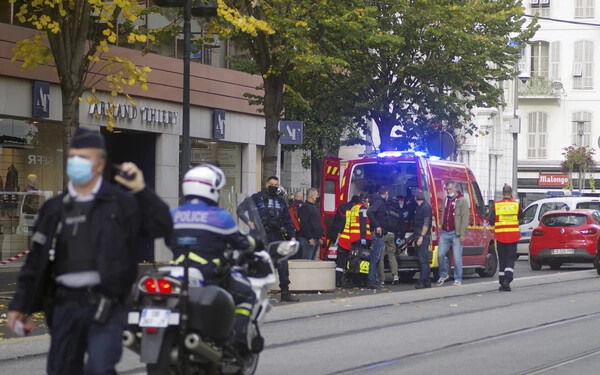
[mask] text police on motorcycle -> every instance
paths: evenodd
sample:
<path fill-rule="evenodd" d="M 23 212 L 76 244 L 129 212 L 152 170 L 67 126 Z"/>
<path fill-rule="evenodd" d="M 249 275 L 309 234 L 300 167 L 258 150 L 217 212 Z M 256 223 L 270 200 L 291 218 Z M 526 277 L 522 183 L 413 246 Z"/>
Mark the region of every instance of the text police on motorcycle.
<path fill-rule="evenodd" d="M 173 264 L 180 264 L 184 262 L 187 252 L 186 248 L 179 244 L 178 238 L 191 237 L 196 239 L 195 244 L 190 246 L 191 251 L 189 258 L 192 266 L 200 269 L 206 282 L 218 284 L 229 291 L 233 297 L 236 307 L 236 321 L 234 326 L 236 343 L 246 346 L 246 338 L 247 327 L 252 309 L 257 300 L 246 277 L 237 271 L 229 271 L 224 275 L 220 274 L 221 266 L 225 261 L 225 250 L 228 245 L 233 249 L 250 251 L 254 249 L 255 242 L 252 238 L 241 233 L 235 221 L 229 212 L 217 206 L 221 189 L 225 186 L 226 180 L 224 173 L 216 166 L 205 164 L 192 169 L 185 174 L 182 189 L 186 201 L 183 205 L 172 211 L 173 223 L 173 234 L 170 246 L 174 254 Z"/>
<path fill-rule="evenodd" d="M 100 133 L 78 128 L 73 137 L 67 162 L 68 190 L 43 204 L 33 229 L 32 248 L 18 278 L 17 290 L 10 306 L 7 320 L 9 328 L 14 331 L 15 322 L 25 322 L 26 328 L 33 328 L 26 316 L 43 309 L 49 323 L 51 338 L 47 367 L 47 374 L 84 374 L 84 353 L 88 353 L 85 374 L 114 374 L 122 353 L 121 337 L 126 323 L 126 310 L 122 304 L 136 278 L 138 239 L 142 234 L 149 237 L 169 236 L 172 226 L 168 206 L 146 187 L 142 173 L 133 163 L 122 163 L 121 170 L 127 178 L 116 176 L 115 180 L 129 189 L 130 193 L 104 181 L 102 175 L 106 162 L 105 143 Z"/>
<path fill-rule="evenodd" d="M 266 189 L 260 192 L 256 193 L 251 197 L 258 208 L 262 223 L 265 228 L 269 242 L 283 240 L 283 239 L 295 241 L 295 229 L 290 217 L 284 198 L 278 194 L 279 186 L 279 180 L 276 176 L 272 176 L 267 179 Z M 279 275 L 281 295 L 281 301 L 296 302 L 299 300 L 292 297 L 289 291 L 289 274 L 288 261 L 286 260 L 277 263 L 276 267 Z M 248 224 L 252 227 L 252 222 Z"/>

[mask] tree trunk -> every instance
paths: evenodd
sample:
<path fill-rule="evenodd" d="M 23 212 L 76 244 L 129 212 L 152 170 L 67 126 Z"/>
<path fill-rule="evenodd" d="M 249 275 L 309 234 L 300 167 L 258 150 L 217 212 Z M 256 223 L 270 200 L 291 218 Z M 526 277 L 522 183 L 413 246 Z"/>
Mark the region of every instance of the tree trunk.
<path fill-rule="evenodd" d="M 278 170 L 277 165 L 279 158 L 278 152 L 279 148 L 279 123 L 283 107 L 283 88 L 284 76 L 272 77 L 264 78 L 264 110 L 266 126 L 265 131 L 265 142 L 262 165 L 262 177 L 261 181 L 269 176 L 276 175 Z"/>
<path fill-rule="evenodd" d="M 66 188 L 68 180 L 69 180 L 66 171 L 69 147 L 74 133 L 79 126 L 79 106 L 78 95 L 63 89 L 62 92 L 62 99 L 63 125 L 62 129 L 63 143 L 63 181 L 64 185 L 63 188 Z"/>
<path fill-rule="evenodd" d="M 392 150 L 393 147 L 390 136 L 392 129 L 395 123 L 390 120 L 386 118 L 380 118 L 375 121 L 378 128 L 380 140 L 379 151 L 385 151 Z"/>

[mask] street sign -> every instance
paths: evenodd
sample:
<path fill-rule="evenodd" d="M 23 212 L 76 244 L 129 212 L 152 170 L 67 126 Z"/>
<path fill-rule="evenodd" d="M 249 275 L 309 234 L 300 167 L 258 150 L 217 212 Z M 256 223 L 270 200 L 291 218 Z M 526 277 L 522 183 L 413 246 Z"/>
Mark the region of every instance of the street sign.
<path fill-rule="evenodd" d="M 291 144 L 298 145 L 303 143 L 303 121 L 280 121 L 279 128 L 279 132 L 283 133 L 280 137 L 280 144 Z"/>
<path fill-rule="evenodd" d="M 448 131 L 443 131 L 438 133 L 427 136 L 426 141 L 427 146 L 429 154 L 440 157 L 440 158 L 444 159 L 453 154 L 455 150 L 455 145 L 454 138 Z"/>
<path fill-rule="evenodd" d="M 33 114 L 33 117 L 40 118 L 47 118 L 51 115 L 49 114 L 50 98 L 50 84 L 47 82 L 34 81 L 33 90 L 33 106 L 32 110 Z"/>

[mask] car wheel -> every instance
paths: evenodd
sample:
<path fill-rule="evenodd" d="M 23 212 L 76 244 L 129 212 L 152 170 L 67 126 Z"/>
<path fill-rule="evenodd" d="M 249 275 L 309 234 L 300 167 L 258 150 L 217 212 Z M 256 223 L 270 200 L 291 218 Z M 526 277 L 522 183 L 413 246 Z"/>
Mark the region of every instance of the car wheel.
<path fill-rule="evenodd" d="M 488 249 L 488 253 L 485 266 L 483 269 L 477 269 L 476 271 L 480 277 L 493 277 L 496 273 L 498 266 L 498 260 L 494 244 L 490 244 Z"/>
<path fill-rule="evenodd" d="M 550 268 L 553 270 L 559 270 L 561 268 L 562 264 L 562 263 L 557 262 L 553 262 L 549 264 Z"/>
<path fill-rule="evenodd" d="M 537 262 L 530 254 L 529 256 L 529 260 L 530 266 L 532 270 L 537 271 L 541 270 L 542 266 L 539 262 Z"/>

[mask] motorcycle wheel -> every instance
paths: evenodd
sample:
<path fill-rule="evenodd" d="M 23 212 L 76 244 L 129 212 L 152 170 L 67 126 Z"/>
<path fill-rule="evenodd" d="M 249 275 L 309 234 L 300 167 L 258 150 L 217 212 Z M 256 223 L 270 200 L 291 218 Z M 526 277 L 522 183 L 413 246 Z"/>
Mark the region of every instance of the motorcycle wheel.
<path fill-rule="evenodd" d="M 254 375 L 257 368 L 259 358 L 259 354 L 257 353 L 253 353 L 246 356 L 245 355 L 244 361 L 245 359 L 245 364 L 244 368 L 239 371 L 237 375 Z"/>
<path fill-rule="evenodd" d="M 178 375 L 177 367 L 171 365 L 170 353 L 173 347 L 173 343 L 175 339 L 175 332 L 166 332 L 163 338 L 163 341 L 158 360 L 156 364 L 147 364 L 146 366 L 148 375 Z"/>

